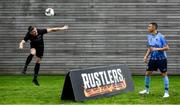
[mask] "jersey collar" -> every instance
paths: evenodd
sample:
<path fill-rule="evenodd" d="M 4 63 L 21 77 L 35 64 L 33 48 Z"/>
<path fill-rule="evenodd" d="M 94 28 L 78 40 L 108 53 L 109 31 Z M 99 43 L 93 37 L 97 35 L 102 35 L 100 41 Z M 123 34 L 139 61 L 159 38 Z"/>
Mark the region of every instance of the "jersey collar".
<path fill-rule="evenodd" d="M 156 34 L 153 34 L 151 33 L 152 36 L 155 36 L 159 33 L 158 30 Z"/>

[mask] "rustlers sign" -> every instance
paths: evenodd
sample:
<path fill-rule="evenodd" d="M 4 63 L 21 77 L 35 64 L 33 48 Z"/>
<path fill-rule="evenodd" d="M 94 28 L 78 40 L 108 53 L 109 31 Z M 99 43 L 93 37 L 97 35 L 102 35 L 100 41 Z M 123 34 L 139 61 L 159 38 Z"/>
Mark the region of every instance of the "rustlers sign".
<path fill-rule="evenodd" d="M 113 65 L 115 66 L 101 67 L 93 68 L 78 70 L 74 70 L 70 71 L 66 77 L 66 78 L 61 99 L 73 99 L 77 101 L 82 101 L 88 99 L 96 98 L 105 96 L 109 96 L 117 94 L 121 92 L 133 91 L 134 90 L 134 86 L 132 81 L 131 74 L 126 65 Z"/>
<path fill-rule="evenodd" d="M 121 69 L 118 69 L 114 70 L 116 69 L 113 70 L 103 71 L 91 73 L 82 73 L 81 76 L 83 81 L 84 87 L 84 93 L 86 97 L 89 97 L 101 94 L 112 92 L 117 90 L 121 90 L 126 88 L 126 84 L 125 79 L 121 73 Z"/>

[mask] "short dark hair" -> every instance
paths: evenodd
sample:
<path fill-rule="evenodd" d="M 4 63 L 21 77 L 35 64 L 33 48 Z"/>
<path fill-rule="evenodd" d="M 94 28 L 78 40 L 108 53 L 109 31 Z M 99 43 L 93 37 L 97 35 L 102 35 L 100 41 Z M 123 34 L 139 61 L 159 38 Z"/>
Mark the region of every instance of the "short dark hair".
<path fill-rule="evenodd" d="M 28 32 L 30 32 L 36 27 L 32 26 L 29 26 L 28 28 Z"/>
<path fill-rule="evenodd" d="M 151 22 L 153 23 L 149 23 L 151 24 L 156 28 L 154 29 L 158 29 L 158 24 L 154 22 Z"/>

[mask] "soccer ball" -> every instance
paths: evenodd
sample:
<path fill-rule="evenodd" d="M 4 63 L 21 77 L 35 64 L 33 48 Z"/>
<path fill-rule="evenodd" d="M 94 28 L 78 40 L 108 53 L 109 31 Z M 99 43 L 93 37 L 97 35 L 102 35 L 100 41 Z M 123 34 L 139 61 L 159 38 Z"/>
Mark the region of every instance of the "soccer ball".
<path fill-rule="evenodd" d="M 47 8 L 45 11 L 45 15 L 48 16 L 54 16 L 54 9 L 50 8 Z"/>

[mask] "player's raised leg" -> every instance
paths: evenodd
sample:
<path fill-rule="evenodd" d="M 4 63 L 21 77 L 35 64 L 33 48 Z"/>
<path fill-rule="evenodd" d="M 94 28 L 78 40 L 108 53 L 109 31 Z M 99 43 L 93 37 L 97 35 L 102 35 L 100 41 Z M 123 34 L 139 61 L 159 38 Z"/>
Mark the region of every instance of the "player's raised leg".
<path fill-rule="evenodd" d="M 27 68 L 33 57 L 36 53 L 36 52 L 35 48 L 31 48 L 29 56 L 27 57 L 25 65 L 24 64 L 24 69 L 22 70 L 22 74 L 26 74 Z"/>

